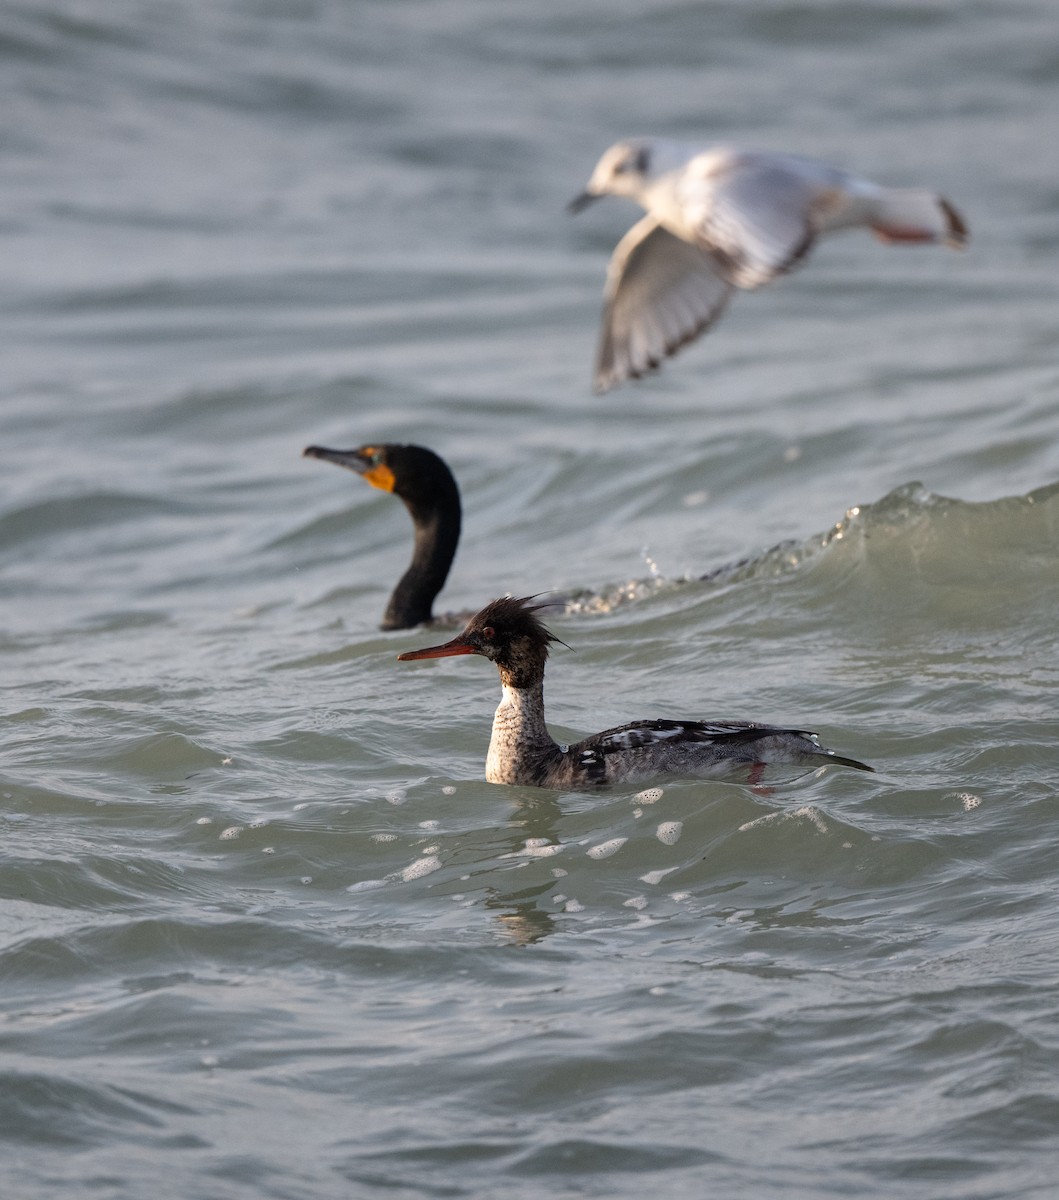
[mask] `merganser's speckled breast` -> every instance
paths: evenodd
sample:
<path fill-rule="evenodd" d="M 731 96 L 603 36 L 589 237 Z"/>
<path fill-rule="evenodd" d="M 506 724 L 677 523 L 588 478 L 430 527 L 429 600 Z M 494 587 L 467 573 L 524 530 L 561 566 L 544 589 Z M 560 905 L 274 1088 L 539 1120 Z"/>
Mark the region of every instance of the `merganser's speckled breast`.
<path fill-rule="evenodd" d="M 833 763 L 871 772 L 873 768 L 821 746 L 812 732 L 742 721 L 641 720 L 596 734 L 567 747 L 558 745 L 548 731 L 544 716 L 543 679 L 550 643 L 560 640 L 547 630 L 535 614 L 548 605 L 532 605 L 529 599 L 502 598 L 492 602 L 473 617 L 461 634 L 445 644 L 399 655 L 400 661 L 477 654 L 493 660 L 500 673 L 503 695 L 495 715 L 486 766 L 488 782 L 539 786 L 562 789 L 585 788 L 619 782 L 636 782 L 667 774 L 695 777 L 730 777 L 746 768 L 748 782 L 758 783 L 765 768 L 772 764 L 795 764 L 812 768 Z"/>

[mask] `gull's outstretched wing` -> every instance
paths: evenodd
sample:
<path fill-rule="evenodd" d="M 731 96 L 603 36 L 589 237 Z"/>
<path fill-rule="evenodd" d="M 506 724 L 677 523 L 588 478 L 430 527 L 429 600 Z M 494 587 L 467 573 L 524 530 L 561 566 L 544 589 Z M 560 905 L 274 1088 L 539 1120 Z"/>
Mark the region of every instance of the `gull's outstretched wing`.
<path fill-rule="evenodd" d="M 720 315 L 733 288 L 719 273 L 711 254 L 668 233 L 653 216 L 645 216 L 619 242 L 610 260 L 605 288 L 601 335 L 595 370 L 594 389 L 600 393 L 658 366 L 662 359 L 699 335 Z"/>

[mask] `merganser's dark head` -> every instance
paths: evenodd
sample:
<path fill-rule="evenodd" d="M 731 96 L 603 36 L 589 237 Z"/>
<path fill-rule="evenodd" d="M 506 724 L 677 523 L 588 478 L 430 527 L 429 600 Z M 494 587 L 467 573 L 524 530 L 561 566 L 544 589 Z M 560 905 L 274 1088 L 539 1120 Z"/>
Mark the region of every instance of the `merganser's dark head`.
<path fill-rule="evenodd" d="M 403 653 L 398 656 L 399 661 L 477 654 L 489 659 L 497 665 L 503 681 L 513 687 L 528 687 L 542 678 L 551 642 L 562 642 L 547 629 L 535 614 L 550 605 L 529 603 L 534 597 L 517 598 L 507 597 L 492 601 L 474 616 L 458 636 L 441 645 Z"/>
<path fill-rule="evenodd" d="M 412 444 L 375 443 L 348 450 L 339 450 L 313 445 L 306 447 L 303 456 L 321 459 L 347 468 L 362 476 L 371 486 L 397 495 L 411 508 L 424 507 L 452 494 L 458 495 L 454 478 L 445 462 L 428 448 Z"/>

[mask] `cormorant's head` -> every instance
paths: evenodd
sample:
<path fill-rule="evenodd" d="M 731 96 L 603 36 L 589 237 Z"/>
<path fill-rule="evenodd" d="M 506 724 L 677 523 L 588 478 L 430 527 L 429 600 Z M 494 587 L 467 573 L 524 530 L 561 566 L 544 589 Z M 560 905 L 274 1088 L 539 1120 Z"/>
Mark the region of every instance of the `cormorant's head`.
<path fill-rule="evenodd" d="M 429 448 L 410 444 L 374 443 L 349 450 L 338 450 L 312 445 L 303 450 L 303 455 L 331 462 L 356 472 L 375 488 L 395 494 L 411 506 L 424 509 L 450 499 L 458 490 L 450 470 L 443 460 Z"/>

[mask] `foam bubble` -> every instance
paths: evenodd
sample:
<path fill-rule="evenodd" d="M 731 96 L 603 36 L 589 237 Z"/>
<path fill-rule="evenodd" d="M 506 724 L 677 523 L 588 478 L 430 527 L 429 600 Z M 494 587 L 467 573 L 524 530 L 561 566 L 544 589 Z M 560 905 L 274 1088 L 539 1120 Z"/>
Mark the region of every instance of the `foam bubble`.
<path fill-rule="evenodd" d="M 530 845 L 528 841 L 525 847 L 520 853 L 521 855 L 539 858 L 555 856 L 561 852 L 563 848 L 562 844 L 556 843 L 548 843 L 537 845 Z"/>
<path fill-rule="evenodd" d="M 793 811 L 782 811 L 769 813 L 742 824 L 738 828 L 739 833 L 769 824 L 783 822 L 798 818 L 808 819 L 820 833 L 825 834 L 829 832 L 829 828 L 819 809 L 811 805 L 807 805 Z"/>
<path fill-rule="evenodd" d="M 239 836 L 242 831 L 242 827 L 236 825 L 228 827 L 221 832 L 219 836 L 219 840 L 233 840 Z"/>
<path fill-rule="evenodd" d="M 632 897 L 623 902 L 623 906 L 632 908 L 637 910 L 641 910 L 647 907 L 649 902 L 645 896 L 641 895 Z"/>
<path fill-rule="evenodd" d="M 784 814 L 773 812 L 743 823 L 737 827 L 739 832 L 745 832 L 758 827 L 781 820 Z"/>
<path fill-rule="evenodd" d="M 617 837 L 588 848 L 587 855 L 596 859 L 602 859 L 610 857 L 618 851 L 626 843 L 628 839 L 624 837 Z"/>
<path fill-rule="evenodd" d="M 825 834 L 830 830 L 819 809 L 811 805 L 807 805 L 794 811 L 792 817 L 801 817 L 809 819 L 818 831 Z"/>
<path fill-rule="evenodd" d="M 386 886 L 386 879 L 370 879 L 358 882 L 346 888 L 346 892 L 353 893 L 377 890 Z"/>
<path fill-rule="evenodd" d="M 565 912 L 574 913 L 584 911 L 584 905 L 580 902 L 574 899 L 570 899 L 565 902 L 564 910 Z"/>
<path fill-rule="evenodd" d="M 656 885 L 667 875 L 679 869 L 677 866 L 649 872 L 639 877 L 641 881 L 651 885 Z"/>
<path fill-rule="evenodd" d="M 421 878 L 440 869 L 442 865 L 441 859 L 434 855 L 418 859 L 403 869 L 399 874 L 400 878 L 406 882 Z"/>
<path fill-rule="evenodd" d="M 667 845 L 673 845 L 680 839 L 683 829 L 683 821 L 667 821 L 659 824 L 656 831 L 656 836 L 659 841 Z"/>
<path fill-rule="evenodd" d="M 393 833 L 376 833 L 371 835 L 371 840 L 378 843 L 385 843 L 392 842 L 397 840 L 397 835 Z"/>
<path fill-rule="evenodd" d="M 633 800 L 639 804 L 650 805 L 655 803 L 662 798 L 664 791 L 662 787 L 653 787 L 641 791 L 634 796 Z"/>

